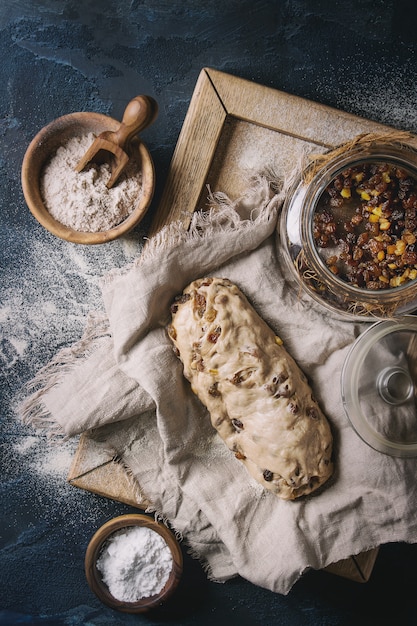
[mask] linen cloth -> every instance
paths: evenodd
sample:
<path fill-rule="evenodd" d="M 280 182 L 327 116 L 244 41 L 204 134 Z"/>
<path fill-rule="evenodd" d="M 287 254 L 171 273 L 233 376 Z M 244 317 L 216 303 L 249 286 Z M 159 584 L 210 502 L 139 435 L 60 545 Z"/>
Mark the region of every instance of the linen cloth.
<path fill-rule="evenodd" d="M 340 392 L 341 368 L 354 340 L 369 323 L 357 323 L 328 314 L 322 307 L 289 283 L 280 252 L 278 221 L 283 195 L 273 193 L 265 182 L 252 194 L 235 203 L 219 201 L 208 214 L 196 213 L 188 233 L 178 224 L 168 226 L 147 243 L 138 261 L 106 277 L 102 290 L 105 314 L 93 313 L 80 342 L 62 352 L 40 372 L 22 410 L 24 419 L 38 427 L 61 431 L 69 437 L 88 430 L 90 436 L 113 451 L 128 470 L 138 489 L 184 539 L 193 554 L 200 559 L 212 580 L 223 581 L 238 575 L 257 585 L 286 595 L 305 570 L 322 567 L 390 541 L 417 542 L 417 460 L 392 458 L 374 451 L 358 438 L 344 414 Z M 294 501 L 284 501 L 262 488 L 231 453 L 214 430 L 206 410 L 192 393 L 166 332 L 171 300 L 192 280 L 208 275 L 224 276 L 237 284 L 257 311 L 273 329 L 310 380 L 314 392 L 331 425 L 334 438 L 335 473 L 320 491 Z"/>

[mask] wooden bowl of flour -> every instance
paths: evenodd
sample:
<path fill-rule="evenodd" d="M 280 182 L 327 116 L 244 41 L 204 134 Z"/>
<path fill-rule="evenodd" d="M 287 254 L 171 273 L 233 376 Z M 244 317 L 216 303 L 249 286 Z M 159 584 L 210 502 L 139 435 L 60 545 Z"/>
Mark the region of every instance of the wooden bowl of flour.
<path fill-rule="evenodd" d="M 183 557 L 179 544 L 171 531 L 163 524 L 143 514 L 129 514 L 119 516 L 110 520 L 97 530 L 90 541 L 85 556 L 85 572 L 90 588 L 104 604 L 114 609 L 128 613 L 144 613 L 164 604 L 172 595 L 176 589 L 181 578 L 183 566 Z"/>
<path fill-rule="evenodd" d="M 21 179 L 24 196 L 30 211 L 40 224 L 57 237 L 77 244 L 100 244 L 119 238 L 134 228 L 144 217 L 153 197 L 155 185 L 155 173 L 152 158 L 146 146 L 136 137 L 131 143 L 131 158 L 124 174 L 112 189 L 106 190 L 105 185 L 97 186 L 97 169 L 93 165 L 78 175 L 74 170 L 86 147 L 104 130 L 117 131 L 120 125 L 117 120 L 102 114 L 91 112 L 76 112 L 58 118 L 46 126 L 36 135 L 27 148 L 22 165 Z M 94 197 L 89 197 L 91 187 L 94 186 Z M 86 210 L 81 212 L 80 206 Z"/>

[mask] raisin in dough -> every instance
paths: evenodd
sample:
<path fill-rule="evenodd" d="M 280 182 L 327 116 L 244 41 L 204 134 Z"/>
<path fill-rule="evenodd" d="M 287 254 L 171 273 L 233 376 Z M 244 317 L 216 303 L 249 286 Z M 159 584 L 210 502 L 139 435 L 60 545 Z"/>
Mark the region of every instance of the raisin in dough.
<path fill-rule="evenodd" d="M 183 364 L 185 377 L 190 381 L 194 392 L 210 412 L 212 423 L 226 444 L 245 465 L 250 474 L 266 488 L 287 501 L 314 491 L 332 475 L 332 437 L 329 425 L 314 398 L 304 375 L 272 330 L 258 315 L 238 287 L 226 279 L 204 278 L 190 284 L 171 306 L 172 319 L 168 333 Z"/>

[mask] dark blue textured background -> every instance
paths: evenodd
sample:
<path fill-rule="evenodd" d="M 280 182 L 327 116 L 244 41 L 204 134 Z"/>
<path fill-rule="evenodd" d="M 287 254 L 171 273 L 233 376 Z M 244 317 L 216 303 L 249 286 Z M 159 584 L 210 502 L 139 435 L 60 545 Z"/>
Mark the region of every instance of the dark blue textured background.
<path fill-rule="evenodd" d="M 238 579 L 222 585 L 208 582 L 198 563 L 185 556 L 185 574 L 178 593 L 164 609 L 148 617 L 124 615 L 105 608 L 88 589 L 83 570 L 84 553 L 91 535 L 107 519 L 133 509 L 66 485 L 64 461 L 61 466 L 46 441 L 19 423 L 15 412 L 22 385 L 61 348 L 79 338 L 87 311 L 100 303 L 97 277 L 134 257 L 140 247 L 164 185 L 167 169 L 201 68 L 207 66 L 417 133 L 417 28 L 413 0 L 275 0 L 2 0 L 0 7 L 0 170 L 1 174 L 0 241 L 0 364 L 1 368 L 0 447 L 0 625 L 29 624 L 104 626 L 148 624 L 271 626 L 280 625 L 361 626 L 375 624 L 417 625 L 414 573 L 417 556 L 416 546 L 392 545 L 382 547 L 370 581 L 363 585 L 321 572 L 308 572 L 286 597 L 276 595 Z M 35 134 L 52 119 L 73 111 L 99 111 L 120 119 L 128 100 L 141 92 L 155 96 L 161 109 L 156 123 L 142 135 L 154 158 L 157 176 L 156 197 L 144 222 L 122 242 L 114 242 L 103 247 L 81 248 L 54 238 L 37 224 L 27 209 L 20 186 L 20 167 L 26 147 Z"/>

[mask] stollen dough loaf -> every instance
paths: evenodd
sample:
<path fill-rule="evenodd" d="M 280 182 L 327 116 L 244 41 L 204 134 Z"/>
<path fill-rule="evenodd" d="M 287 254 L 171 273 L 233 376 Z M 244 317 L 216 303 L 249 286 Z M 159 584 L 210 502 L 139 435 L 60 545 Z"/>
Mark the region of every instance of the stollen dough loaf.
<path fill-rule="evenodd" d="M 172 319 L 168 332 L 177 355 L 183 363 L 184 375 L 191 383 L 192 389 L 207 408 L 213 425 L 230 450 L 243 462 L 251 475 L 267 489 L 284 499 L 291 500 L 314 491 L 332 475 L 332 438 L 330 426 L 315 400 L 306 378 L 273 331 L 260 317 L 237 286 L 226 279 L 209 277 L 194 281 L 174 301 L 171 307 Z"/>

